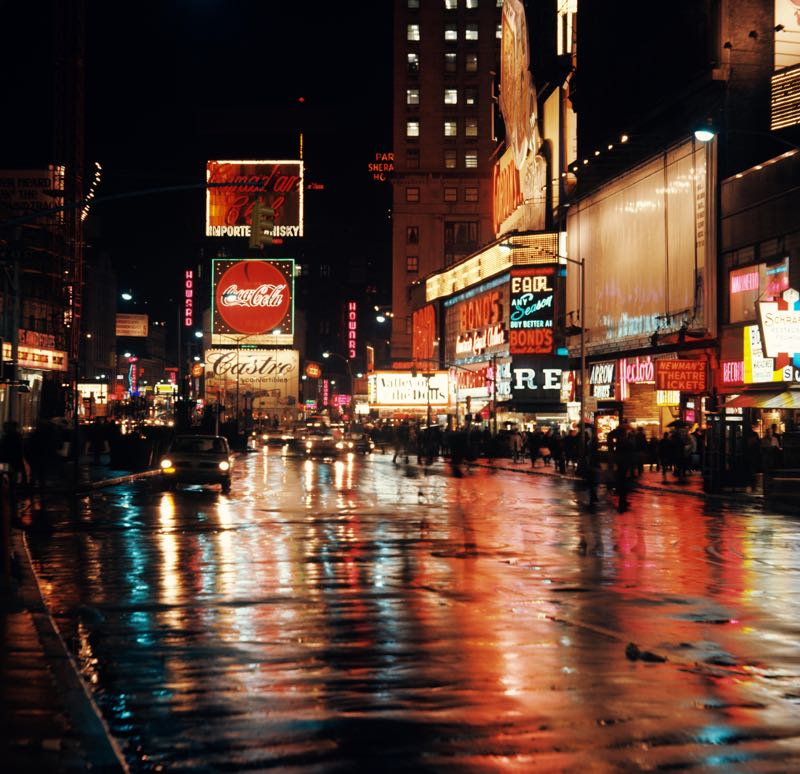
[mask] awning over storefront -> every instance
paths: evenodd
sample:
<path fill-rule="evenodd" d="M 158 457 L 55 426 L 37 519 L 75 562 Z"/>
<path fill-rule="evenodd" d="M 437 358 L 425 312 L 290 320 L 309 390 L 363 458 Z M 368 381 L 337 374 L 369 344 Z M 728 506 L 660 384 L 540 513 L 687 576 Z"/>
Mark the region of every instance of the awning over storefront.
<path fill-rule="evenodd" d="M 787 390 L 779 392 L 762 392 L 742 393 L 725 402 L 725 407 L 744 408 L 785 409 L 800 409 L 800 391 L 792 391 Z"/>

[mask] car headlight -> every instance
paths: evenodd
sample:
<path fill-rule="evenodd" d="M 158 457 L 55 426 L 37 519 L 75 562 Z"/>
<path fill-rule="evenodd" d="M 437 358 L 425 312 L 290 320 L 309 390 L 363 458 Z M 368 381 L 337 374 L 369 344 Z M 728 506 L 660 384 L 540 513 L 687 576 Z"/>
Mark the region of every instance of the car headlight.
<path fill-rule="evenodd" d="M 306 447 L 307 449 L 311 449 L 313 444 L 313 442 L 311 441 L 306 441 Z"/>
<path fill-rule="evenodd" d="M 343 449 L 344 447 L 344 446 L 343 442 L 337 442 L 334 446 L 338 449 Z"/>
<path fill-rule="evenodd" d="M 219 468 L 223 471 L 228 471 L 230 467 L 230 463 L 228 461 L 224 460 L 219 463 Z"/>
<path fill-rule="evenodd" d="M 162 469 L 172 468 L 173 464 L 171 460 L 167 458 L 165 458 L 161 460 L 160 465 Z"/>
<path fill-rule="evenodd" d="M 265 433 L 263 434 L 262 435 L 262 440 L 267 440 L 269 439 L 269 435 Z"/>
<path fill-rule="evenodd" d="M 353 448 L 353 442 L 348 442 L 348 448 Z"/>

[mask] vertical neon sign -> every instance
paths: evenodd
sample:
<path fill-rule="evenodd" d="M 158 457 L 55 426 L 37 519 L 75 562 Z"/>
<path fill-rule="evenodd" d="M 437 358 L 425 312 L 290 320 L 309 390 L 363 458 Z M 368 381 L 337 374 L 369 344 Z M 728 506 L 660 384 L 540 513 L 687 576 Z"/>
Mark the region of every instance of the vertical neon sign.
<path fill-rule="evenodd" d="M 184 313 L 184 327 L 191 327 L 193 324 L 193 295 L 194 291 L 193 270 L 185 270 L 184 279 L 184 292 L 185 296 Z"/>
<path fill-rule="evenodd" d="M 347 333 L 348 355 L 350 360 L 356 359 L 357 353 L 357 301 L 348 301 L 347 322 Z"/>

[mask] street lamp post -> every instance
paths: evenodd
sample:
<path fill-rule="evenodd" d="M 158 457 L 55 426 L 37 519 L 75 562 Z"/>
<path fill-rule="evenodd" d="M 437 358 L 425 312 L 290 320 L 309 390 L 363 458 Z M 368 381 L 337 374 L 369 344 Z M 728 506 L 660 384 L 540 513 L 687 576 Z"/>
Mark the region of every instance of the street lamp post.
<path fill-rule="evenodd" d="M 580 331 L 580 387 L 579 452 L 581 463 L 585 460 L 586 452 L 585 423 L 586 371 L 585 339 L 585 257 L 579 260 L 559 255 L 559 260 L 577 265 L 580 269 L 579 311 Z"/>

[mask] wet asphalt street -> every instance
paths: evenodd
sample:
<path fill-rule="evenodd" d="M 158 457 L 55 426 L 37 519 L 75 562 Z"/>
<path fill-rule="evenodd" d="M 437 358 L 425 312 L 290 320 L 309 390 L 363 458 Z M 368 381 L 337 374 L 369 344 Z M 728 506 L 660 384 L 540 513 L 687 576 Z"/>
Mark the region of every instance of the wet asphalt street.
<path fill-rule="evenodd" d="M 238 459 L 231 495 L 195 489 L 164 493 L 148 481 L 102 490 L 81 501 L 77 515 L 55 509 L 41 517 L 28 539 L 44 595 L 133 771 L 456 771 L 797 771 L 800 761 L 800 518 L 683 496 L 637 491 L 623 515 L 605 504 L 593 512 L 582 506 L 571 482 L 479 468 L 458 479 L 438 465 L 427 476 L 381 455 L 333 462 L 290 458 L 266 449 Z"/>

